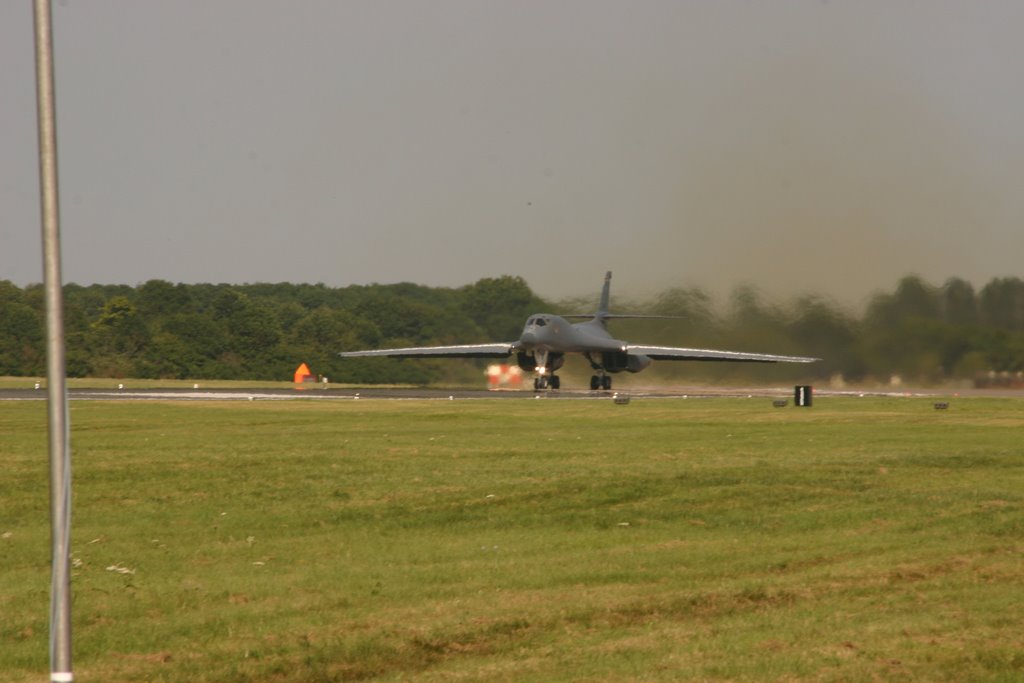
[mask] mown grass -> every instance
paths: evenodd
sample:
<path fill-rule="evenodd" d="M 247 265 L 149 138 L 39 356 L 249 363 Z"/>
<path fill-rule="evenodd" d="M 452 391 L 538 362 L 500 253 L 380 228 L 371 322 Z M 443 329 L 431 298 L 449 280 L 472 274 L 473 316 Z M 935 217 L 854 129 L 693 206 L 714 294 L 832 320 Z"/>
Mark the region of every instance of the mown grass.
<path fill-rule="evenodd" d="M 72 403 L 74 470 L 74 641 L 76 680 L 132 681 L 561 680 L 1020 680 L 1024 675 L 1024 513 L 1024 404 L 1017 400 L 957 399 L 943 412 L 921 399 L 827 398 L 811 409 L 773 409 L 768 399 L 593 401 L 525 400 L 432 402 Z M 40 403 L 0 403 L 0 668 L 10 680 L 37 680 L 46 673 L 49 544 L 45 406 Z"/>

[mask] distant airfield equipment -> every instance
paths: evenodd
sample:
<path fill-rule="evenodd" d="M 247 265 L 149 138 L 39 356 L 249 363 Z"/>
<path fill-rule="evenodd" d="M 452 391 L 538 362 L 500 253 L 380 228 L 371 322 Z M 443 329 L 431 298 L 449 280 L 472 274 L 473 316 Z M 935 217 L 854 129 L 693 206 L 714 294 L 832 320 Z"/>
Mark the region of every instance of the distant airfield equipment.
<path fill-rule="evenodd" d="M 314 382 L 316 379 L 307 365 L 304 361 L 295 371 L 293 380 L 295 384 L 301 384 L 307 382 Z"/>
<path fill-rule="evenodd" d="M 563 366 L 566 353 L 580 353 L 587 359 L 595 373 L 590 380 L 590 390 L 611 390 L 612 378 L 608 375 L 624 371 L 635 373 L 649 367 L 654 360 L 680 360 L 773 363 L 780 362 L 803 363 L 816 362 L 817 358 L 715 350 L 630 344 L 612 337 L 607 328 L 607 320 L 619 318 L 666 318 L 662 316 L 615 314 L 609 312 L 610 285 L 612 273 L 607 271 L 597 311 L 591 314 L 556 315 L 544 313 L 532 315 L 527 319 L 519 339 L 511 342 L 352 351 L 338 353 L 343 358 L 366 357 L 422 358 L 441 357 L 480 358 L 508 358 L 514 355 L 521 370 L 535 373 L 534 390 L 560 389 L 560 378 L 554 373 Z M 570 318 L 585 318 L 584 322 L 570 323 Z"/>
<path fill-rule="evenodd" d="M 488 366 L 486 373 L 488 384 L 488 390 L 494 391 L 505 389 L 519 389 L 522 382 L 522 370 L 518 365 L 500 364 L 492 364 Z"/>

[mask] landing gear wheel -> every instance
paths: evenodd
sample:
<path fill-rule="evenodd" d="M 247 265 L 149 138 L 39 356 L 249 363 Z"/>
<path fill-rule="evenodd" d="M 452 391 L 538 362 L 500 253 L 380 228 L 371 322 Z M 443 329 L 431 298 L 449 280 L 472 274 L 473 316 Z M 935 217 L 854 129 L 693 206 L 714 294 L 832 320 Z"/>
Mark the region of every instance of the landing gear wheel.
<path fill-rule="evenodd" d="M 555 390 L 560 389 L 560 378 L 553 374 L 550 378 L 550 387 Z"/>
<path fill-rule="evenodd" d="M 607 376 L 600 377 L 603 390 L 610 390 L 612 385 L 612 381 L 611 377 Z"/>
<path fill-rule="evenodd" d="M 534 379 L 534 391 L 541 391 L 548 388 L 548 379 L 545 377 L 539 377 Z"/>
<path fill-rule="evenodd" d="M 595 375 L 590 378 L 590 390 L 595 391 L 600 388 L 601 381 L 600 383 L 601 377 Z"/>

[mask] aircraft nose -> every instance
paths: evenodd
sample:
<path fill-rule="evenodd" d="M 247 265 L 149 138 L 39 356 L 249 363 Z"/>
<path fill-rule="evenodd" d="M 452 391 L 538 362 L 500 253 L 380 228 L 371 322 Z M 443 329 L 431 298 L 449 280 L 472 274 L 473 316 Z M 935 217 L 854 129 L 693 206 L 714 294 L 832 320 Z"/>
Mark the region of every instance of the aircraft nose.
<path fill-rule="evenodd" d="M 537 339 L 536 334 L 532 331 L 527 331 L 522 334 L 520 338 L 521 343 L 526 346 L 531 346 L 537 344 Z"/>

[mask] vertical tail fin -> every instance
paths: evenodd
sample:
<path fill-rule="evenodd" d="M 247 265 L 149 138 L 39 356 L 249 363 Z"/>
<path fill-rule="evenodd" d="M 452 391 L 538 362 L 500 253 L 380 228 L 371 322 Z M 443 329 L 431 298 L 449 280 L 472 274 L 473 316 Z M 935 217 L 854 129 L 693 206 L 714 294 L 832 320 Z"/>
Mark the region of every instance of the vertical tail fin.
<path fill-rule="evenodd" d="M 594 317 L 602 321 L 608 315 L 609 311 L 610 287 L 612 271 L 607 271 L 605 278 L 598 309 Z"/>

